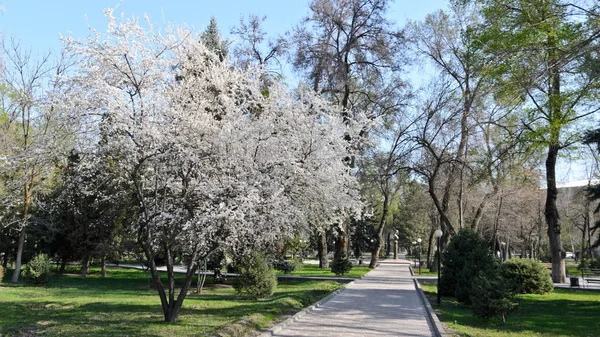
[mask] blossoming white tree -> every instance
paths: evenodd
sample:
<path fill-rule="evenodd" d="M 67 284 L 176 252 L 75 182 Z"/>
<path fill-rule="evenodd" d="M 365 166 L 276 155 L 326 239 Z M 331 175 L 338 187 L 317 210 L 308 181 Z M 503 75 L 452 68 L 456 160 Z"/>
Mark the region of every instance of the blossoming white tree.
<path fill-rule="evenodd" d="M 331 223 L 360 208 L 355 180 L 347 171 L 342 158 L 352 155 L 342 135 L 357 133 L 353 126 L 341 123 L 333 106 L 302 89 L 293 95 L 278 85 L 267 88 L 260 82 L 261 69 L 240 70 L 229 65 L 202 45 L 198 37 L 185 28 L 170 28 L 159 34 L 148 21 L 145 29 L 137 20 L 116 19 L 108 9 L 109 28 L 106 35 L 96 31 L 86 40 L 66 39 L 68 50 L 81 60 L 79 69 L 72 79 L 74 93 L 62 99 L 62 111 L 70 111 L 86 132 L 80 134 L 80 150 L 111 157 L 120 174 L 114 178 L 125 177 L 134 195 L 136 206 L 133 227 L 150 266 L 153 281 L 161 299 L 165 321 L 175 323 L 199 261 L 215 250 L 226 248 L 242 251 L 257 245 L 268 245 L 310 222 Z M 175 254 L 184 257 L 188 269 L 184 284 L 176 295 L 173 267 Z M 159 256 L 166 258 L 168 285 L 161 283 L 155 259 Z"/>

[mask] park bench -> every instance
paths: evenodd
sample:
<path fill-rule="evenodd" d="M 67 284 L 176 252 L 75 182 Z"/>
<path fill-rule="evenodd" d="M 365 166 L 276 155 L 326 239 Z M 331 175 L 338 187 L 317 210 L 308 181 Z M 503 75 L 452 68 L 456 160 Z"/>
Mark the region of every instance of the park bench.
<path fill-rule="evenodd" d="M 587 281 L 588 285 L 590 282 L 595 283 L 600 283 L 600 269 L 582 268 L 580 269 L 582 276 L 583 281 L 584 285 Z"/>

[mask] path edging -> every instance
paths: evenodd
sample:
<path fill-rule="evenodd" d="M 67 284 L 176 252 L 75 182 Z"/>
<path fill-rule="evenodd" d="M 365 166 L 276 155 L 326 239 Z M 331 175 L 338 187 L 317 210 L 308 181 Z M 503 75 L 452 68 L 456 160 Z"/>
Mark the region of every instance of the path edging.
<path fill-rule="evenodd" d="M 353 284 L 357 280 L 361 279 L 368 273 L 344 285 L 343 286 L 314 304 L 302 310 L 285 320 L 279 323 L 258 335 L 257 337 L 273 337 L 282 330 L 311 312 L 336 296 L 343 291 L 349 286 Z"/>
<path fill-rule="evenodd" d="M 423 305 L 425 307 L 428 318 L 428 320 L 431 324 L 433 328 L 436 337 L 446 337 L 445 331 L 439 319 L 435 313 L 429 301 L 421 288 L 420 284 L 417 279 L 413 279 L 415 287 Z"/>

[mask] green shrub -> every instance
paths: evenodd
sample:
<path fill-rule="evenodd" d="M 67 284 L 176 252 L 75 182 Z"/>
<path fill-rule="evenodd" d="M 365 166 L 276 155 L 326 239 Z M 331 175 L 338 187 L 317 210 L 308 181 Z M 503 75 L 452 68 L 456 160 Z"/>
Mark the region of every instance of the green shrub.
<path fill-rule="evenodd" d="M 40 254 L 35 256 L 32 260 L 28 262 L 25 268 L 24 273 L 25 277 L 31 279 L 34 283 L 39 284 L 43 284 L 48 282 L 52 274 L 52 266 L 48 255 L 44 254 Z"/>
<path fill-rule="evenodd" d="M 334 259 L 332 263 L 331 270 L 332 272 L 338 276 L 341 276 L 349 272 L 352 268 L 352 263 L 349 261 L 344 252 L 336 252 L 334 256 Z"/>
<path fill-rule="evenodd" d="M 286 274 L 290 273 L 296 269 L 296 267 L 294 263 L 289 263 L 291 262 L 282 259 L 282 260 L 275 261 L 273 264 L 274 269 L 282 271 Z"/>
<path fill-rule="evenodd" d="M 300 271 L 302 270 L 304 265 L 303 264 L 300 260 L 301 259 L 294 259 L 291 263 L 293 264 L 295 272 L 296 271 Z"/>
<path fill-rule="evenodd" d="M 264 298 L 272 295 L 277 285 L 277 281 L 276 276 L 272 268 L 263 254 L 259 252 L 251 252 L 253 253 L 241 257 L 236 265 L 240 276 L 238 281 L 233 286 L 239 295 L 253 299 Z"/>
<path fill-rule="evenodd" d="M 479 272 L 485 272 L 489 269 L 493 268 L 497 265 L 497 261 L 491 254 L 486 240 L 480 235 L 469 229 L 463 229 L 456 234 L 451 240 L 443 254 L 443 265 L 440 282 L 440 291 L 442 295 L 454 296 L 460 302 L 469 304 L 471 300 L 471 289 L 473 285 L 473 281 L 477 276 Z"/>
<path fill-rule="evenodd" d="M 600 256 L 594 259 L 590 259 L 589 257 L 586 259 L 581 261 L 578 267 L 578 269 L 586 268 L 599 269 L 600 267 Z"/>
<path fill-rule="evenodd" d="M 517 308 L 518 304 L 513 301 L 514 297 L 510 290 L 510 281 L 501 277 L 498 268 L 490 268 L 485 272 L 478 275 L 473 281 L 470 298 L 471 302 L 471 308 L 474 314 L 480 317 L 489 318 L 497 315 L 501 317 L 504 323 L 506 320 L 506 316 Z"/>
<path fill-rule="evenodd" d="M 541 263 L 532 259 L 510 259 L 501 265 L 500 270 L 501 277 L 505 279 L 509 288 L 513 293 L 528 294 L 544 294 L 552 291 L 554 287 L 550 274 L 545 266 Z"/>

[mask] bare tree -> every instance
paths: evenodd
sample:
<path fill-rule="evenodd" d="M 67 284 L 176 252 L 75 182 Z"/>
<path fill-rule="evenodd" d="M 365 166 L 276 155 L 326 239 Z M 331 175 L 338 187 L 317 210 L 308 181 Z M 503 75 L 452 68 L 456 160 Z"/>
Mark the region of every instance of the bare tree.
<path fill-rule="evenodd" d="M 3 203 L 8 206 L 5 210 L 9 211 L 13 209 L 18 220 L 16 229 L 19 233 L 16 261 L 16 267 L 11 280 L 17 283 L 21 271 L 22 257 L 27 228 L 30 222 L 32 205 L 34 204 L 38 189 L 44 186 L 46 179 L 50 177 L 55 155 L 66 135 L 65 130 L 68 126 L 58 119 L 58 113 L 52 103 L 53 95 L 63 89 L 60 79 L 70 64 L 63 54 L 56 62 L 50 53 L 37 57 L 20 45 L 19 41 L 13 38 L 1 45 L 5 64 L 0 75 L 4 86 L 2 93 L 2 108 L 6 114 L 7 119 L 2 131 L 15 140 L 5 154 L 5 159 L 0 165 L 0 173 L 12 175 L 5 188 L 6 192 Z"/>
<path fill-rule="evenodd" d="M 342 109 L 342 115 L 348 124 L 357 114 L 367 113 L 369 118 L 394 115 L 404 104 L 406 85 L 397 75 L 403 63 L 404 37 L 403 32 L 395 28 L 385 16 L 390 0 L 313 0 L 309 5 L 311 12 L 294 31 L 293 39 L 294 47 L 293 63 L 296 70 L 302 75 L 313 90 L 327 97 Z M 339 236 L 336 242 L 336 250 L 347 252 L 349 232 L 346 220 L 335 229 Z M 347 158 L 348 165 L 355 167 L 355 156 Z M 366 136 L 368 129 L 361 135 Z M 347 134 L 345 139 L 350 140 Z"/>

